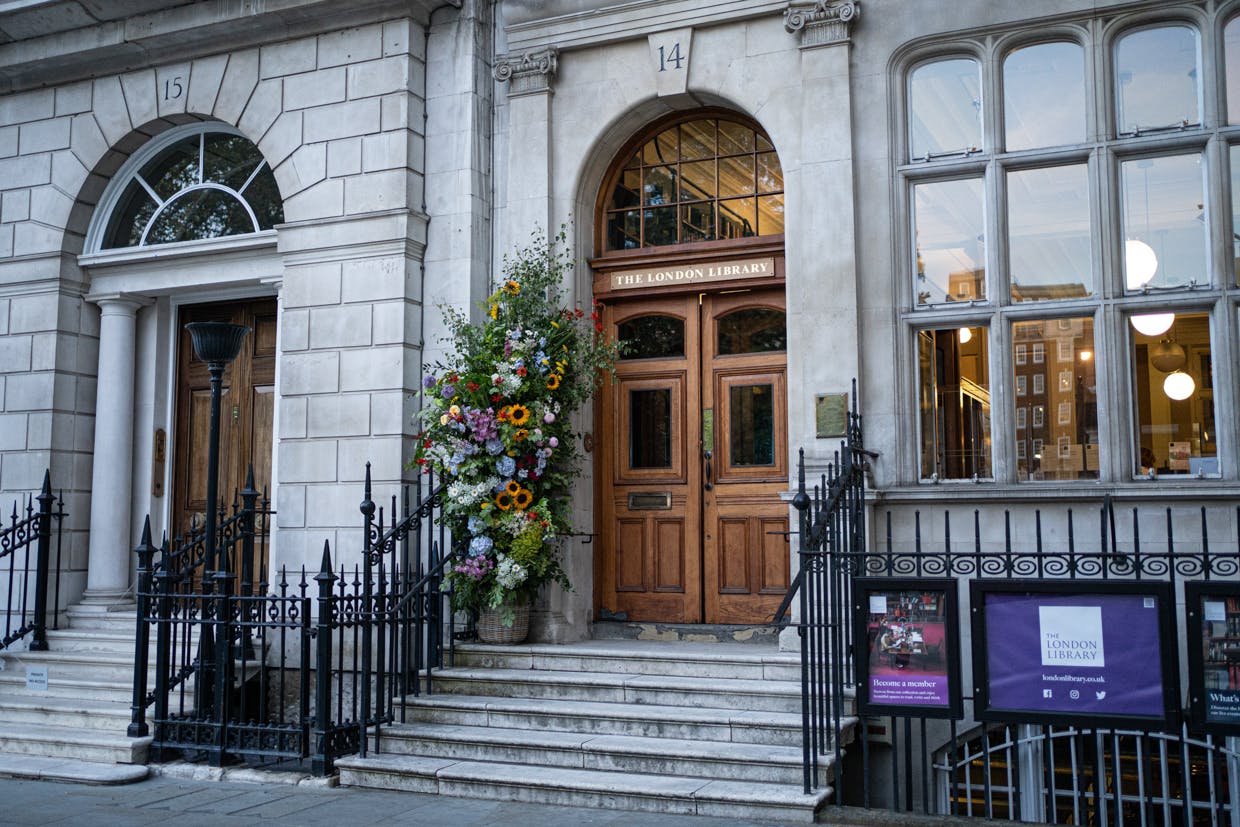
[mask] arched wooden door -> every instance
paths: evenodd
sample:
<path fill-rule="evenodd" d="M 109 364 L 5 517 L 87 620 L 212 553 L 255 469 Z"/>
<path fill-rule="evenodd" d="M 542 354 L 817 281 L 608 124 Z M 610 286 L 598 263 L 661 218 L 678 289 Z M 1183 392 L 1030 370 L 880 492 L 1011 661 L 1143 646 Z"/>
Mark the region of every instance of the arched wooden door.
<path fill-rule="evenodd" d="M 599 616 L 663 622 L 754 623 L 770 621 L 789 584 L 788 509 L 779 494 L 787 486 L 786 333 L 783 285 L 605 301 L 602 320 L 614 336 L 630 344 L 617 366 L 615 383 L 604 386 L 597 403 L 598 554 L 596 576 Z"/>

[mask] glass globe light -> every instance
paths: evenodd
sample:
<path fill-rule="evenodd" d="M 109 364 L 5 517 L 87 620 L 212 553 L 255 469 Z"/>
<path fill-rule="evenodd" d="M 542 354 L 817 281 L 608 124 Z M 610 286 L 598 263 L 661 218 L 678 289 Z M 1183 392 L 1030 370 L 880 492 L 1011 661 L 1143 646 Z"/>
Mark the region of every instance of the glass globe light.
<path fill-rule="evenodd" d="M 1190 375 L 1181 371 L 1177 371 L 1168 375 L 1164 381 L 1163 388 L 1166 395 L 1173 400 L 1181 401 L 1190 397 L 1195 390 L 1195 382 Z"/>
<path fill-rule="evenodd" d="M 1147 336 L 1153 337 L 1158 336 L 1167 331 L 1174 322 L 1176 316 L 1172 313 L 1134 315 L 1130 317 L 1131 324 L 1137 331 Z"/>
<path fill-rule="evenodd" d="M 959 338 L 959 343 L 964 344 L 970 342 L 973 336 L 971 329 L 967 327 L 961 327 L 958 332 Z"/>
<path fill-rule="evenodd" d="M 1149 245 L 1139 240 L 1129 239 L 1125 245 L 1125 264 L 1126 284 L 1128 291 L 1139 291 L 1152 280 L 1157 270 L 1158 262 L 1155 252 Z"/>

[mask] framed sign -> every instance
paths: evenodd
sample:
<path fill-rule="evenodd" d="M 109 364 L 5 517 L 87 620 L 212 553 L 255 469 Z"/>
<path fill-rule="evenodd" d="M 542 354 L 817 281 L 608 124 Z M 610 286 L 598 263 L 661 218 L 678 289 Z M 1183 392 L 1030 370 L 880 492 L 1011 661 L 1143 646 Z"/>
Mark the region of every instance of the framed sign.
<path fill-rule="evenodd" d="M 958 617 L 955 603 L 957 580 L 950 578 L 904 578 L 876 577 L 854 579 L 854 652 L 858 678 L 857 705 L 861 714 L 876 715 L 908 714 L 922 717 L 961 718 Z"/>
<path fill-rule="evenodd" d="M 1240 735 L 1240 582 L 1193 581 L 1185 583 L 1189 681 L 1189 714 L 1193 724 L 1209 732 L 1220 734 Z"/>
<path fill-rule="evenodd" d="M 1179 681 L 1175 660 L 1174 599 L 1169 583 L 1142 581 L 1048 580 L 980 580 L 970 582 L 975 714 L 978 720 L 1097 726 L 1168 726 L 1178 719 Z"/>

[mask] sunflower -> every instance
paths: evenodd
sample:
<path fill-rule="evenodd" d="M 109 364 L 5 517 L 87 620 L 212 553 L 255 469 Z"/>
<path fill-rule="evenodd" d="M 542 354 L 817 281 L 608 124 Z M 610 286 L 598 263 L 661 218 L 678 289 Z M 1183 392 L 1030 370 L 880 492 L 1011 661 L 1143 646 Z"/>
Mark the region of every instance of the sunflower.
<path fill-rule="evenodd" d="M 515 480 L 511 480 L 506 484 L 505 489 L 506 493 L 510 495 L 515 496 L 522 490 L 520 485 Z"/>
<path fill-rule="evenodd" d="M 520 291 L 520 285 L 515 280 L 508 280 L 503 287 L 503 291 L 511 295 L 517 295 Z"/>
<path fill-rule="evenodd" d="M 528 429 L 521 428 L 516 430 L 513 434 L 513 439 L 518 442 L 524 440 L 528 437 L 529 433 Z"/>
<path fill-rule="evenodd" d="M 522 405 L 519 404 L 511 406 L 509 413 L 509 418 L 512 424 L 519 427 L 525 424 L 529 418 L 530 413 L 529 409 Z"/>
<path fill-rule="evenodd" d="M 494 499 L 495 504 L 500 510 L 505 511 L 510 510 L 513 504 L 513 496 L 505 490 L 497 494 Z"/>
<path fill-rule="evenodd" d="M 494 320 L 497 319 L 498 313 L 498 304 L 491 304 L 489 308 L 489 312 L 490 318 Z"/>
<path fill-rule="evenodd" d="M 533 502 L 533 494 L 528 489 L 520 488 L 513 498 L 513 505 L 519 510 L 524 510 Z"/>
<path fill-rule="evenodd" d="M 556 390 L 560 384 L 560 379 L 559 375 L 553 373 L 548 376 L 546 383 L 546 387 L 550 390 Z"/>

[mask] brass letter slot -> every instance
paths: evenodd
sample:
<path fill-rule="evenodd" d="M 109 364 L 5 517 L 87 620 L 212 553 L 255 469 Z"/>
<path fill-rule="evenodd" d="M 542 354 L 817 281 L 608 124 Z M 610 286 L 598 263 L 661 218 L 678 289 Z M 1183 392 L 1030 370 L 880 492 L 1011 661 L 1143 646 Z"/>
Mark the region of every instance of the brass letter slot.
<path fill-rule="evenodd" d="M 631 492 L 628 496 L 628 510 L 671 510 L 671 492 L 667 491 L 661 492 Z"/>

